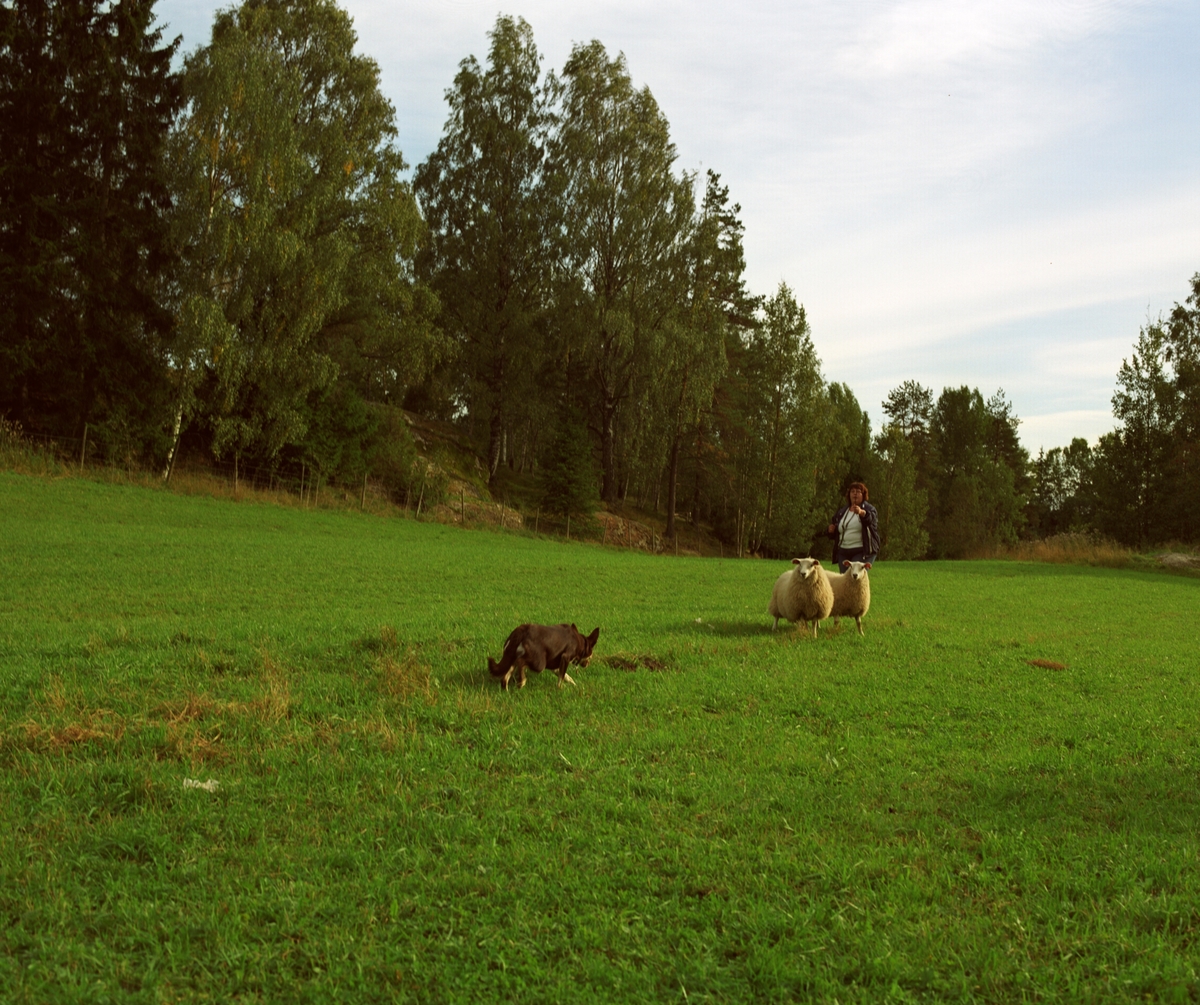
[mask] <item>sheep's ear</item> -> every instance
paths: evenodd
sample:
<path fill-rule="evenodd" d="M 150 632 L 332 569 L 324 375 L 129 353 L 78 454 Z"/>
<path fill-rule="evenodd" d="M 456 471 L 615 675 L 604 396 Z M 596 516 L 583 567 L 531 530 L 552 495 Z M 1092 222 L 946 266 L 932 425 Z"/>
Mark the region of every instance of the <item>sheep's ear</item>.
<path fill-rule="evenodd" d="M 863 563 L 866 570 L 868 570 L 872 567 L 872 563 Z"/>
<path fill-rule="evenodd" d="M 801 562 L 802 560 L 798 558 L 794 558 L 791 560 L 793 565 L 797 565 L 798 566 Z"/>

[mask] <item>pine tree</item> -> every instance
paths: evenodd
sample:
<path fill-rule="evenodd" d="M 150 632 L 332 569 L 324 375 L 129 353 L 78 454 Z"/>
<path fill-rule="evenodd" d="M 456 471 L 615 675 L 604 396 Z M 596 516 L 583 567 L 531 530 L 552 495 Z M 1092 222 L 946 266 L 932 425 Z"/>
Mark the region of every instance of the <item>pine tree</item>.
<path fill-rule="evenodd" d="M 163 212 L 170 198 L 162 163 L 165 141 L 180 100 L 179 82 L 170 65 L 178 40 L 164 45 L 154 23 L 153 0 L 17 0 L 0 8 L 0 202 L 0 408 L 31 429 L 62 435 L 81 435 L 85 422 L 113 457 L 153 446 L 166 408 L 164 342 L 172 324 L 162 294 L 171 258 Z"/>

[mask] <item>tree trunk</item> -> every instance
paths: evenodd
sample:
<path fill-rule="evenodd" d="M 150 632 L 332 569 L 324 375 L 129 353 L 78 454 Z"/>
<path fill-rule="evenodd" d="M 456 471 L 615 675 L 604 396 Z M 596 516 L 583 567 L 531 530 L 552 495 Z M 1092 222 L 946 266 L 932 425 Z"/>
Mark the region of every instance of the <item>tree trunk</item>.
<path fill-rule="evenodd" d="M 616 401 L 606 390 L 602 400 L 601 424 L 602 456 L 602 499 L 607 503 L 615 503 L 617 499 L 617 482 L 615 466 L 615 423 Z"/>
<path fill-rule="evenodd" d="M 163 475 L 164 481 L 168 483 L 171 475 L 180 438 L 183 408 L 182 397 L 177 407 L 173 425 L 172 440 L 172 445 L 169 452 Z"/>
<path fill-rule="evenodd" d="M 503 426 L 502 419 L 498 406 L 493 411 L 490 419 L 489 427 L 488 468 L 489 485 L 494 484 L 497 471 L 502 461 L 503 445 Z"/>
<path fill-rule="evenodd" d="M 672 442 L 668 467 L 667 520 L 663 535 L 672 538 L 676 536 L 675 514 L 677 487 L 678 462 L 680 446 L 678 434 Z"/>

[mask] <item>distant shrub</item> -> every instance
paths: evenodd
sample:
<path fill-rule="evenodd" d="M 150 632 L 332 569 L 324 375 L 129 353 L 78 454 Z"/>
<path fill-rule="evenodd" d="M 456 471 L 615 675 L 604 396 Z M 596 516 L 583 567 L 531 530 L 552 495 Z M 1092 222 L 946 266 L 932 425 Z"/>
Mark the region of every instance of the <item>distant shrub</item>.
<path fill-rule="evenodd" d="M 444 503 L 447 497 L 449 483 L 448 466 L 442 453 L 437 451 L 430 460 L 420 457 L 410 429 L 402 413 L 395 409 L 381 410 L 380 420 L 369 461 L 372 472 L 381 481 L 391 500 L 399 505 L 427 508 Z"/>
<path fill-rule="evenodd" d="M 0 417 L 0 468 L 14 471 L 25 474 L 61 474 L 65 470 L 52 451 L 36 443 L 27 436 L 19 422 Z"/>
<path fill-rule="evenodd" d="M 594 529 L 595 521 L 593 514 L 598 503 L 595 468 L 591 444 L 586 427 L 581 418 L 570 414 L 562 423 L 549 447 L 548 454 L 539 474 L 540 506 L 546 511 L 564 518 L 576 519 L 582 529 Z"/>

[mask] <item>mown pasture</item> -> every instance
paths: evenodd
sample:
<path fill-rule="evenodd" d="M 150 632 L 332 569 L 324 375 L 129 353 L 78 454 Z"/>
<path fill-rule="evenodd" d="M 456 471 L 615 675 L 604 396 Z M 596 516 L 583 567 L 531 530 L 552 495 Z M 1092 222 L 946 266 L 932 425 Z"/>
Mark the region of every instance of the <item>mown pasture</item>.
<path fill-rule="evenodd" d="M 864 637 L 827 623 L 816 641 L 771 628 L 765 607 L 782 562 L 663 557 L 366 515 L 241 504 L 97 482 L 0 474 L 0 997 L 15 1002 L 933 1001 L 1193 1001 L 1200 997 L 1200 759 L 1196 643 L 1200 579 L 1145 572 L 1012 562 L 880 563 Z M 502 695 L 484 669 L 512 627 L 525 619 L 603 627 L 595 661 L 561 691 L 550 672 Z"/>

